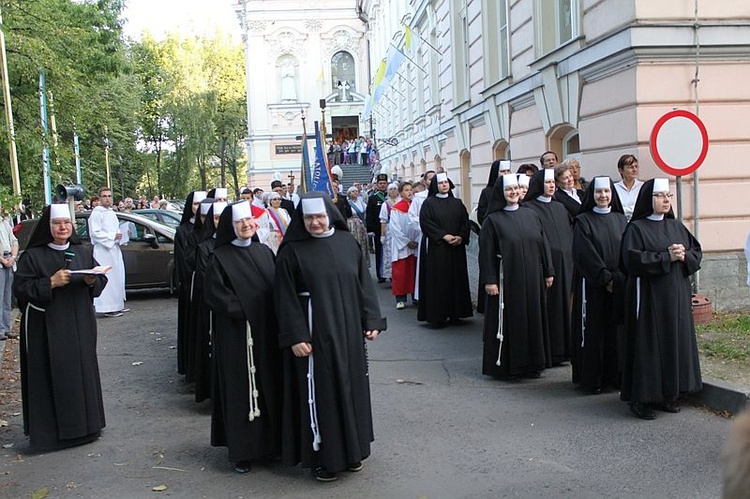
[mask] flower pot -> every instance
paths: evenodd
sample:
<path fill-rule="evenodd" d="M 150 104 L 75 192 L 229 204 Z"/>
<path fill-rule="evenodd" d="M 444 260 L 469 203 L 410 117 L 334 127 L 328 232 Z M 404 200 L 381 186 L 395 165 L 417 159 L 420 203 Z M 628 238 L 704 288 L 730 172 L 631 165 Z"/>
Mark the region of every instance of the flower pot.
<path fill-rule="evenodd" d="M 711 301 L 706 296 L 698 294 L 693 294 L 691 302 L 693 318 L 695 324 L 705 324 L 711 321 L 713 310 Z"/>

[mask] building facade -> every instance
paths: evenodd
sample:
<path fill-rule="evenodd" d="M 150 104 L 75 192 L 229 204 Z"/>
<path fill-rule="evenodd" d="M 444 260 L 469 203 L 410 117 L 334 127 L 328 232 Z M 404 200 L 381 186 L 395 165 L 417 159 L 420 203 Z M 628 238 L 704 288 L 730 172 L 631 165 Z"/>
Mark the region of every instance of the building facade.
<path fill-rule="evenodd" d="M 708 252 L 729 252 L 742 249 L 750 226 L 750 204 L 740 201 L 750 185 L 750 172 L 742 160 L 750 150 L 750 125 L 744 116 L 750 109 L 750 94 L 742 82 L 750 75 L 750 3 L 723 0 L 357 0 L 367 25 L 372 73 L 391 44 L 403 48 L 406 24 L 415 36 L 417 46 L 374 107 L 372 114 L 378 137 L 397 137 L 397 146 L 378 142 L 383 168 L 405 178 L 417 178 L 424 170 L 444 166 L 457 186 L 456 192 L 471 209 L 485 184 L 492 160 L 507 157 L 515 165 L 538 162 L 543 151 L 553 149 L 561 160 L 571 156 L 580 159 L 583 176 L 608 175 L 619 180 L 616 163 L 621 154 L 630 153 L 639 158 L 642 179 L 665 175 L 657 168 L 649 152 L 650 132 L 660 116 L 676 108 L 698 113 L 708 130 L 710 141 L 708 156 L 696 175 L 682 177 L 682 215 Z"/>
<path fill-rule="evenodd" d="M 369 76 L 367 40 L 365 26 L 358 16 L 354 0 L 236 0 L 235 8 L 241 27 L 246 59 L 246 81 L 248 100 L 248 135 L 246 141 L 248 157 L 248 185 L 268 189 L 272 178 L 288 181 L 290 175 L 295 175 L 295 183 L 299 184 L 301 155 L 302 117 L 306 118 L 308 136 L 314 135 L 313 122 L 322 120 L 321 100 L 325 101 L 325 117 L 328 135 L 339 140 L 369 134 L 360 118 L 364 101 L 363 91 L 368 85 Z"/>

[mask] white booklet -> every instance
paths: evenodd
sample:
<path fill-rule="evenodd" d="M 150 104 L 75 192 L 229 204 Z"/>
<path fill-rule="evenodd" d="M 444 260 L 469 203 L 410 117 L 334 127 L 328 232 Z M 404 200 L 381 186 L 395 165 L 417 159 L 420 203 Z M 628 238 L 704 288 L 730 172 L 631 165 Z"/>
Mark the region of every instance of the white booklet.
<path fill-rule="evenodd" d="M 95 275 L 102 275 L 108 273 L 112 268 L 112 266 L 99 266 L 89 269 L 71 270 L 70 273 L 72 274 Z"/>

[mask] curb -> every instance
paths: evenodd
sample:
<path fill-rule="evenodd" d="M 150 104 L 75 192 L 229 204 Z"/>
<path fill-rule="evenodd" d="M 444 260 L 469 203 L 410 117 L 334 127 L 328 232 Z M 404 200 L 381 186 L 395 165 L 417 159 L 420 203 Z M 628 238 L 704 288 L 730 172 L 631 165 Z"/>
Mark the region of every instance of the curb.
<path fill-rule="evenodd" d="M 691 395 L 688 398 L 691 402 L 705 406 L 715 411 L 728 413 L 735 415 L 750 407 L 750 388 L 722 381 L 708 378 L 703 381 L 703 387 L 702 391 Z"/>

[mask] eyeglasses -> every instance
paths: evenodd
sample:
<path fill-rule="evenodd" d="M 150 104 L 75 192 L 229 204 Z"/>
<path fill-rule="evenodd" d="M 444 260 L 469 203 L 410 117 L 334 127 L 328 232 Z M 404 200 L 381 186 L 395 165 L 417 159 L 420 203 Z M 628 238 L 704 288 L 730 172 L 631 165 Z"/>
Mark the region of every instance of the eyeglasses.
<path fill-rule="evenodd" d="M 673 196 L 673 194 L 671 193 L 656 193 L 652 196 L 658 199 L 671 199 Z"/>

